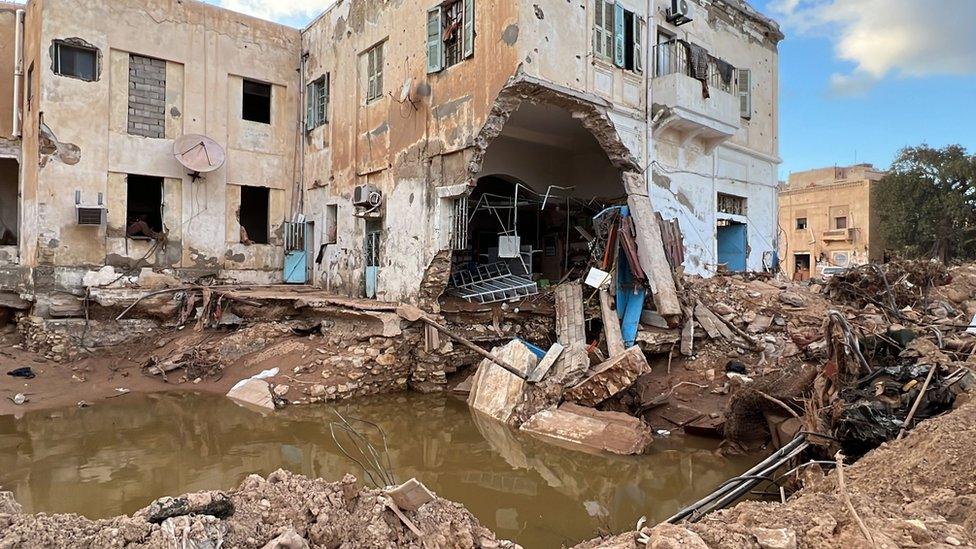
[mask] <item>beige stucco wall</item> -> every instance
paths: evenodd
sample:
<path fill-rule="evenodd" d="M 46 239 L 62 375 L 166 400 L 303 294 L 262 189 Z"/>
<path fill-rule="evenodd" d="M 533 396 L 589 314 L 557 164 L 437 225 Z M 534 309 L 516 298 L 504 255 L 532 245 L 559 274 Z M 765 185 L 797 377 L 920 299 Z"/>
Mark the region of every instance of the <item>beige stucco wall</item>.
<path fill-rule="evenodd" d="M 882 259 L 884 251 L 877 229 L 876 216 L 872 208 L 872 194 L 882 174 L 869 167 L 855 166 L 844 168 L 833 167 L 791 174 L 789 182 L 780 193 L 779 223 L 783 237 L 780 249 L 785 272 L 792 278 L 796 272 L 795 254 L 810 254 L 812 275 L 816 276 L 824 266 L 848 266 L 835 263 L 835 253 L 843 253 L 850 258 L 849 265 L 855 265 Z M 831 208 L 848 210 L 848 225 L 851 229 L 849 238 L 834 240 L 826 233 L 832 229 Z M 795 228 L 797 218 L 806 218 L 808 227 L 804 230 Z"/>
<path fill-rule="evenodd" d="M 718 263 L 717 225 L 720 219 L 746 224 L 748 245 L 746 262 L 748 270 L 759 270 L 769 263 L 773 251 L 777 249 L 777 207 L 779 150 L 778 89 L 779 70 L 778 43 L 782 36 L 769 22 L 738 0 L 718 0 L 702 4 L 693 0 L 694 13 L 692 22 L 677 26 L 667 21 L 667 11 L 671 4 L 670 0 L 654 0 L 654 13 L 648 41 L 656 45 L 659 30 L 707 49 L 710 54 L 739 68 L 751 70 L 752 111 L 750 119 L 733 115 L 732 122 L 740 126 L 731 136 L 717 145 L 694 137 L 693 132 L 653 128 L 653 150 L 654 166 L 650 194 L 655 206 L 666 218 L 678 218 L 685 241 L 687 273 L 708 275 L 714 272 Z M 720 192 L 746 198 L 746 215 L 731 215 L 717 212 L 717 196 Z M 711 97 L 703 102 L 733 101 L 738 114 L 738 97 L 712 86 L 710 90 Z"/>
<path fill-rule="evenodd" d="M 292 214 L 288 206 L 295 181 L 295 138 L 298 121 L 298 61 L 300 54 L 300 31 L 193 1 L 97 0 L 80 3 L 73 0 L 46 0 L 30 5 L 34 34 L 27 61 L 36 65 L 37 110 L 43 112 L 43 122 L 62 144 L 75 144 L 81 151 L 76 164 L 54 155 L 36 159 L 36 113 L 32 113 L 32 137 L 25 136 L 25 154 L 35 155 L 38 197 L 25 197 L 25 208 L 34 217 L 36 254 L 29 254 L 37 265 L 96 268 L 107 263 L 124 268 L 147 254 L 149 245 L 124 238 L 126 173 L 164 177 L 164 220 L 169 231 L 167 246 L 147 258 L 154 266 L 231 272 L 250 271 L 242 276 L 259 281 L 278 280 L 282 266 L 281 223 Z M 165 139 L 152 139 L 127 134 L 129 53 L 166 60 L 167 77 Z M 239 184 L 270 187 L 271 245 L 240 245 L 235 204 L 227 200 Z M 224 147 L 228 158 L 222 168 L 194 182 L 172 155 L 173 139 L 190 132 L 208 135 Z M 99 49 L 102 62 L 98 81 L 88 82 L 53 74 L 49 49 L 53 39 L 79 38 Z M 272 124 L 262 125 L 240 119 L 242 77 L 273 84 Z M 81 190 L 83 203 L 94 204 L 102 192 L 109 208 L 107 225 L 101 228 L 75 226 L 74 190 Z"/>
<path fill-rule="evenodd" d="M 0 2 L 0 140 L 12 138 L 13 107 L 15 44 L 16 33 L 15 29 L 16 17 L 16 10 L 23 9 L 23 6 Z M 4 153 L 4 147 L 0 143 L 0 154 Z"/>
<path fill-rule="evenodd" d="M 307 52 L 306 81 L 310 82 L 329 72 L 331 83 L 328 123 L 308 133 L 304 169 L 306 215 L 316 222 L 316 250 L 322 241 L 328 205 L 338 204 L 338 243 L 327 247 L 322 264 L 316 268 L 316 281 L 329 289 L 359 296 L 363 283 L 365 220 L 355 217 L 350 197 L 356 185 L 369 183 L 377 186 L 385 195 L 378 298 L 393 299 L 415 294 L 423 273 L 438 248 L 435 240 L 441 203 L 435 188 L 467 182 L 469 152 L 497 95 L 519 64 L 519 49 L 511 28 L 518 25 L 518 2 L 483 2 L 476 3 L 474 56 L 440 72 L 428 75 L 426 69 L 426 13 L 435 4 L 424 0 L 407 0 L 396 2 L 343 0 L 314 22 L 304 33 L 303 44 Z M 384 98 L 365 104 L 365 71 L 361 54 L 379 42 L 384 42 Z M 401 90 L 409 86 L 413 101 L 401 102 Z"/>

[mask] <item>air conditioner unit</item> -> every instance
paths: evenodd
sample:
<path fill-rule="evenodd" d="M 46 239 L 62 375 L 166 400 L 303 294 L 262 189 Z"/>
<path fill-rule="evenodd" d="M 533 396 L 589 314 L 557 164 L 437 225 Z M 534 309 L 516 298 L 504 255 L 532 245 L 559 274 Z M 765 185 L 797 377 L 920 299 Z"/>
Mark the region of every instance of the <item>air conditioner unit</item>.
<path fill-rule="evenodd" d="M 355 206 L 370 207 L 378 207 L 382 200 L 382 193 L 374 185 L 360 185 L 355 187 L 353 198 L 353 203 Z"/>
<path fill-rule="evenodd" d="M 667 12 L 667 18 L 668 22 L 679 26 L 692 21 L 693 20 L 694 10 L 692 0 L 672 0 L 671 7 Z"/>
<path fill-rule="evenodd" d="M 76 224 L 80 226 L 100 226 L 104 224 L 106 219 L 106 209 L 103 204 L 103 197 L 102 193 L 98 193 L 97 205 L 81 205 L 81 191 L 77 189 L 75 193 L 76 213 Z"/>

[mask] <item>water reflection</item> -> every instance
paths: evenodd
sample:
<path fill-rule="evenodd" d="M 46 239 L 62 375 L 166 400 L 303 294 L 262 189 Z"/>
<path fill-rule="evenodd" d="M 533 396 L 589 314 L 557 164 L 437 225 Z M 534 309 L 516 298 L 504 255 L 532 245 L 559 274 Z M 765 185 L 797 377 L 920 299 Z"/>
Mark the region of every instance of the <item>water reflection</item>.
<path fill-rule="evenodd" d="M 0 487 L 13 491 L 28 512 L 77 512 L 93 518 L 133 512 L 159 496 L 199 490 L 234 487 L 249 473 L 267 474 L 278 468 L 337 481 L 346 472 L 360 473 L 339 452 L 329 434 L 330 408 L 291 408 L 268 417 L 240 407 L 223 397 L 191 394 L 128 395 L 90 408 L 30 413 L 20 419 L 0 416 Z M 747 469 L 753 459 L 729 461 L 714 455 L 712 442 L 698 439 L 664 439 L 655 442 L 651 454 L 637 457 L 597 456 L 553 447 L 470 413 L 465 403 L 446 396 L 407 394 L 344 404 L 341 412 L 378 423 L 387 431 L 393 462 L 401 481 L 415 475 L 443 497 L 464 503 L 482 522 L 502 536 L 517 540 L 528 548 L 568 545 L 593 536 L 599 527 L 622 531 L 632 527 L 642 514 L 652 521 L 663 519 L 683 505 L 702 496 L 726 479 Z"/>

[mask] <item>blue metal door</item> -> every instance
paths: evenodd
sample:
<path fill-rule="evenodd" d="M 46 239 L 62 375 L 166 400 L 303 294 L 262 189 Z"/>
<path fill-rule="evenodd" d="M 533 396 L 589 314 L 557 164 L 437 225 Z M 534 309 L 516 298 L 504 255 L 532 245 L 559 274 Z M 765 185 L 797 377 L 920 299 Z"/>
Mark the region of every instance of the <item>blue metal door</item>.
<path fill-rule="evenodd" d="M 305 222 L 291 223 L 293 222 L 285 222 L 285 250 L 283 279 L 286 284 L 306 284 L 308 280 L 308 258 L 309 254 L 306 236 L 311 234 L 308 229 L 309 223 Z"/>
<path fill-rule="evenodd" d="M 747 225 L 740 223 L 730 223 L 729 225 L 717 227 L 718 255 L 718 260 L 719 264 L 725 264 L 728 270 L 735 272 L 741 272 L 746 270 L 747 264 Z"/>

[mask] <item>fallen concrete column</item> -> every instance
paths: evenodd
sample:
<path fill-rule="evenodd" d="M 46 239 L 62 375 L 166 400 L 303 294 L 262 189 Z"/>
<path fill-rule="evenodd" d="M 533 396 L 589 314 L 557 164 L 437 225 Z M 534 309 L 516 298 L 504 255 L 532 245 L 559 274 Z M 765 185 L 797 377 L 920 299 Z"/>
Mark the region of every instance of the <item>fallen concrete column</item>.
<path fill-rule="evenodd" d="M 497 347 L 491 351 L 495 357 L 516 368 L 522 373 L 522 379 L 489 359 L 482 360 L 474 377 L 467 402 L 472 409 L 502 422 L 508 423 L 525 391 L 527 383 L 523 378 L 537 366 L 538 358 L 522 341 L 515 340 L 502 347 Z"/>
<path fill-rule="evenodd" d="M 520 430 L 545 441 L 575 450 L 605 452 L 625 455 L 642 453 L 652 441 L 651 428 L 638 418 L 620 412 L 607 412 L 579 406 L 569 403 L 565 403 L 557 409 L 545 410 L 536 414 L 521 426 Z"/>
<path fill-rule="evenodd" d="M 558 358 L 553 370 L 553 377 L 561 383 L 567 384 L 579 379 L 589 368 L 589 358 L 586 352 L 582 290 L 582 286 L 577 283 L 566 283 L 555 287 L 556 323 L 556 330 L 557 342 L 563 346 L 565 350 Z"/>
<path fill-rule="evenodd" d="M 633 385 L 639 376 L 648 373 L 651 369 L 643 353 L 639 347 L 635 346 L 627 350 L 624 354 L 614 357 L 598 366 L 594 372 L 578 384 L 567 391 L 564 396 L 565 400 L 574 402 L 587 406 L 594 406 Z"/>

